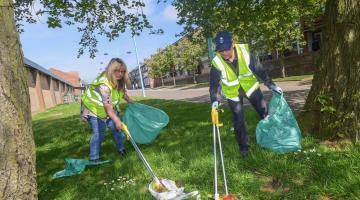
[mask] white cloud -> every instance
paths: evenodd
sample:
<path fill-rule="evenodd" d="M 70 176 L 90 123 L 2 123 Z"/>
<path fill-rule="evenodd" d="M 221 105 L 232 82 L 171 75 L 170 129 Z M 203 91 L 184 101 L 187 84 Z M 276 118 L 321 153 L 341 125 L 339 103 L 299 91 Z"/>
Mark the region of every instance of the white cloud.
<path fill-rule="evenodd" d="M 144 0 L 143 2 L 145 3 L 145 7 L 143 9 L 144 14 L 148 16 L 153 14 L 156 6 L 157 5 L 157 1 L 155 0 Z"/>
<path fill-rule="evenodd" d="M 162 16 L 163 16 L 165 20 L 172 21 L 177 21 L 178 17 L 177 19 L 177 13 L 178 15 L 177 11 L 174 6 L 168 5 L 169 6 L 165 7 L 164 11 L 162 12 Z"/>

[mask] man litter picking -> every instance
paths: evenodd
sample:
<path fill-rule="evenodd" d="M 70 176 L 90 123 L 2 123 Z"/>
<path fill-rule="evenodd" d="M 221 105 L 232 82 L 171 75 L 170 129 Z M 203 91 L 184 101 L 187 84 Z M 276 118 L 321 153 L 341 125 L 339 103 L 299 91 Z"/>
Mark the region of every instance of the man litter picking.
<path fill-rule="evenodd" d="M 233 118 L 234 130 L 236 135 L 236 139 L 239 145 L 241 156 L 247 156 L 249 151 L 249 141 L 245 123 L 243 107 L 243 97 L 247 98 L 251 104 L 255 109 L 262 119 L 266 117 L 268 112 L 267 108 L 267 104 L 260 89 L 260 85 L 257 79 L 261 79 L 269 89 L 282 94 L 282 89 L 274 84 L 272 80 L 263 68 L 261 63 L 252 55 L 247 44 L 234 44 L 231 34 L 226 31 L 222 32 L 218 32 L 215 39 L 216 41 L 216 53 L 212 61 L 212 67 L 210 73 L 210 96 L 213 108 L 217 108 L 221 99 L 221 92 L 226 98 L 229 106 L 233 114 Z"/>

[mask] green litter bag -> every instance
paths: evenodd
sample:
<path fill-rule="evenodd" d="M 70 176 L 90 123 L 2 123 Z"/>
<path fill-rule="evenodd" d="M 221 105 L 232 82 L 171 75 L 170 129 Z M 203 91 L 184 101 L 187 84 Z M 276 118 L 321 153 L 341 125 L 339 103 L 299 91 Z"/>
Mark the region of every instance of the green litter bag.
<path fill-rule="evenodd" d="M 168 124 L 169 118 L 167 114 L 161 110 L 153 107 L 138 103 L 129 103 L 125 111 L 123 118 L 124 122 L 127 126 L 130 132 L 132 137 L 136 143 L 143 144 L 149 144 L 153 142 L 160 132 L 160 130 Z"/>
<path fill-rule="evenodd" d="M 262 147 L 267 148 L 275 152 L 283 153 L 296 151 L 301 149 L 301 132 L 298 125 L 296 120 L 291 110 L 283 96 L 273 91 L 271 100 L 269 104 L 269 115 L 258 123 L 256 129 L 256 139 L 258 144 Z"/>
<path fill-rule="evenodd" d="M 82 159 L 78 159 L 66 158 L 65 161 L 65 169 L 57 172 L 53 175 L 52 179 L 56 179 L 62 177 L 69 176 L 73 176 L 79 174 L 80 174 L 85 170 L 86 166 L 102 165 L 103 164 L 109 163 L 112 161 L 108 160 L 95 162 L 92 162 L 88 160 Z"/>

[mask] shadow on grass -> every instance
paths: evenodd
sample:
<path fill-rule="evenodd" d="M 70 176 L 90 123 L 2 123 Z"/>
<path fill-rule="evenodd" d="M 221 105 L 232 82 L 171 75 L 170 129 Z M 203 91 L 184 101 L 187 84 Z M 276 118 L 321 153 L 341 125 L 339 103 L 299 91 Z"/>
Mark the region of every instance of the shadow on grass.
<path fill-rule="evenodd" d="M 251 109 L 246 110 L 246 122 L 249 132 L 251 147 L 251 155 L 244 159 L 240 158 L 238 148 L 234 134 L 230 129 L 232 125 L 230 111 L 225 106 L 225 112 L 221 116 L 224 125 L 220 130 L 230 193 L 240 194 L 244 199 L 317 199 L 325 194 L 331 197 L 341 197 L 347 199 L 351 199 L 360 193 L 354 187 L 359 184 L 359 146 L 350 152 L 321 152 L 321 157 L 314 153 L 302 153 L 276 154 L 260 148 L 255 143 L 255 128 L 259 119 L 256 113 Z M 89 168 L 80 175 L 53 180 L 49 179 L 55 172 L 62 169 L 65 157 L 80 158 L 88 159 L 89 141 L 91 134 L 91 130 L 87 124 L 79 121 L 78 112 L 78 105 L 70 105 L 36 116 L 33 123 L 36 145 L 39 199 L 152 199 L 146 189 L 151 180 L 149 175 L 129 142 L 124 142 L 129 153 L 126 158 L 120 157 L 115 150 L 115 146 L 109 133 L 106 134 L 101 150 L 102 159 L 114 160 L 111 164 Z M 138 102 L 162 109 L 169 115 L 170 121 L 155 141 L 149 145 L 139 145 L 144 155 L 158 176 L 180 181 L 188 191 L 197 190 L 201 192 L 202 198 L 213 191 L 213 165 L 212 126 L 210 120 L 209 104 L 147 99 Z M 260 192 L 259 189 L 263 183 L 262 179 L 267 177 L 277 177 L 280 182 L 280 188 L 291 188 L 287 193 L 279 189 L 272 193 Z M 117 178 L 126 175 L 136 179 L 136 186 L 120 187 Z M 305 138 L 303 144 L 305 151 L 316 147 L 316 140 Z M 53 117 L 54 112 L 61 112 L 65 114 Z M 219 177 L 219 187 L 220 191 L 222 182 Z M 122 110 L 126 109 L 123 103 Z"/>

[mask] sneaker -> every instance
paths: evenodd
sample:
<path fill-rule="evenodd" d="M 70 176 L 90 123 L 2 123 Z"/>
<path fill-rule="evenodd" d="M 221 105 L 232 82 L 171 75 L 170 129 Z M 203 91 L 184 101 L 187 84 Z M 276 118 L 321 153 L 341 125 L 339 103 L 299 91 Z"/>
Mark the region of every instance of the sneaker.
<path fill-rule="evenodd" d="M 247 157 L 249 153 L 249 151 L 247 150 L 241 150 L 240 153 L 241 157 Z"/>
<path fill-rule="evenodd" d="M 127 153 L 125 149 L 119 151 L 118 152 L 121 156 L 126 157 Z"/>

